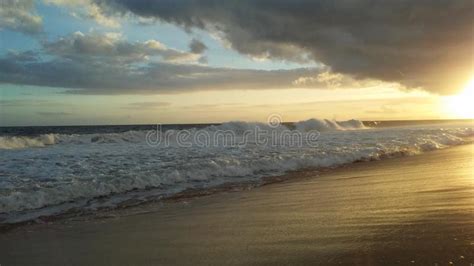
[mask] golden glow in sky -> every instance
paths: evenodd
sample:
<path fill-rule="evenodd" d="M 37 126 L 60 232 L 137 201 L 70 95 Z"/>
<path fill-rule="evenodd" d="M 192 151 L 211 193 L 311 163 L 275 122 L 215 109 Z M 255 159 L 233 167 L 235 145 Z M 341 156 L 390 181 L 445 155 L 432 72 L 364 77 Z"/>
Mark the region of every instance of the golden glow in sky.
<path fill-rule="evenodd" d="M 448 112 L 453 115 L 457 118 L 474 118 L 474 77 L 473 77 L 462 92 L 456 95 L 452 96 L 447 96 L 445 104 Z"/>

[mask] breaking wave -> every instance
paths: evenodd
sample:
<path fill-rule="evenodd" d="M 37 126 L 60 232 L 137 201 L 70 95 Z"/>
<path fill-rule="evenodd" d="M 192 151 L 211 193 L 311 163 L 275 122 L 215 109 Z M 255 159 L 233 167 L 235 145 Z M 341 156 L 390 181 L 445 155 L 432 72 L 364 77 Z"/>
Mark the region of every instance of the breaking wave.
<path fill-rule="evenodd" d="M 56 134 L 44 134 L 35 137 L 23 136 L 0 136 L 0 149 L 17 149 L 35 147 L 44 147 L 48 145 L 52 145 L 56 143 Z"/>
<path fill-rule="evenodd" d="M 136 143 L 145 141 L 147 131 L 126 131 L 128 132 L 116 133 L 80 134 L 44 134 L 37 136 L 0 136 L 0 149 L 16 149 L 44 147 L 56 144 L 92 144 L 115 143 L 122 143 L 129 142 Z M 323 119 L 311 119 L 294 123 L 293 127 L 300 132 L 317 131 L 321 132 L 351 130 L 362 129 L 366 128 L 361 121 L 357 120 L 339 121 Z M 252 131 L 257 127 L 262 130 L 271 131 L 277 131 L 290 130 L 286 125 L 278 125 L 278 127 L 274 127 L 265 123 L 251 122 L 231 121 L 215 126 L 210 126 L 200 129 L 211 133 L 218 131 L 218 130 L 235 132 L 238 135 L 246 131 Z M 194 132 L 198 129 L 194 128 L 188 131 Z"/>
<path fill-rule="evenodd" d="M 146 131 L 130 131 L 121 133 L 68 135 L 62 134 L 47 134 L 35 137 L 1 137 L 0 186 L 0 222 L 15 222 L 40 216 L 60 213 L 72 209 L 94 209 L 114 206 L 128 200 L 146 201 L 151 194 L 155 197 L 168 196 L 189 189 L 204 189 L 227 183 L 258 182 L 264 177 L 280 175 L 289 171 L 307 168 L 335 167 L 358 161 L 377 160 L 389 157 L 411 155 L 469 142 L 473 134 L 472 125 L 446 128 L 435 127 L 366 128 L 360 121 L 352 120 L 341 122 L 311 119 L 288 126 L 271 127 L 265 124 L 255 123 L 233 122 L 202 128 L 209 133 L 219 130 L 230 130 L 238 133 L 260 126 L 273 131 L 291 128 L 299 132 L 321 131 L 317 146 L 265 145 L 261 146 L 254 143 L 241 147 L 210 146 L 206 147 L 151 146 L 146 144 Z"/>
<path fill-rule="evenodd" d="M 364 129 L 366 128 L 362 122 L 363 121 L 357 120 L 339 121 L 323 119 L 322 120 L 318 119 L 312 119 L 308 120 L 295 123 L 296 129 L 304 132 L 312 130 L 316 130 L 320 132 L 334 131 L 343 130 L 349 130 Z"/>

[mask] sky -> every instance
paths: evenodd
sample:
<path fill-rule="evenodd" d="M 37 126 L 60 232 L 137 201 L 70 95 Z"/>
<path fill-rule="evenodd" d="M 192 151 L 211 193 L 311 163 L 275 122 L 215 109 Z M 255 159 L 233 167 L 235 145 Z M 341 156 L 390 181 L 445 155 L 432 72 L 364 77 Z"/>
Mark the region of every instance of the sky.
<path fill-rule="evenodd" d="M 312 118 L 377 120 L 465 118 L 473 114 L 464 110 L 459 99 L 473 77 L 474 17 L 474 1 L 372 1 L 242 0 L 238 1 L 194 0 L 3 0 L 0 5 L 0 126 L 184 123 L 210 123 L 240 120 L 249 121 L 264 121 L 273 114 L 278 114 L 287 122 Z"/>

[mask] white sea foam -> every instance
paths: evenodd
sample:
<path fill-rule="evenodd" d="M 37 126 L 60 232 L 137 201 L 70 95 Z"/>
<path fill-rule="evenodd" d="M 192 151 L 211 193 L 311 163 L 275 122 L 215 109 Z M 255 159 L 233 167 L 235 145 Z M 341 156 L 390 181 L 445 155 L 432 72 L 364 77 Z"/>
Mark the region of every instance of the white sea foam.
<path fill-rule="evenodd" d="M 0 149 L 17 149 L 21 148 L 40 147 L 44 147 L 48 145 L 52 145 L 56 143 L 56 134 L 44 134 L 35 137 L 21 136 L 0 136 Z"/>
<path fill-rule="evenodd" d="M 169 195 L 190 188 L 206 188 L 229 182 L 259 181 L 263 177 L 283 174 L 288 171 L 306 168 L 331 167 L 362 160 L 374 160 L 394 156 L 412 155 L 422 152 L 465 143 L 465 137 L 473 135 L 472 125 L 461 127 L 440 128 L 439 126 L 368 129 L 359 121 L 353 120 L 342 122 L 312 119 L 294 124 L 295 130 L 299 132 L 309 132 L 316 130 L 322 132 L 316 146 L 262 145 L 251 141 L 243 146 L 194 146 L 186 147 L 157 145 L 149 146 L 145 140 L 147 131 L 131 131 L 123 133 L 75 135 L 64 135 L 50 134 L 37 137 L 1 137 L 4 150 L 0 150 L 0 211 L 3 215 L 3 221 L 10 221 L 21 212 L 27 212 L 29 217 L 35 217 L 34 213 L 40 214 L 39 208 L 53 208 L 57 211 L 64 211 L 73 206 L 77 208 L 90 208 L 96 206 L 93 199 L 100 197 L 103 205 L 112 206 L 125 199 L 139 198 L 151 191 L 153 195 Z M 282 126 L 274 128 L 264 124 L 237 122 L 231 122 L 202 129 L 211 133 L 220 130 L 230 130 L 234 132 L 241 132 L 260 126 L 272 131 L 280 131 L 286 129 Z M 190 130 L 191 134 L 196 134 L 197 130 Z"/>
<path fill-rule="evenodd" d="M 363 121 L 357 120 L 339 121 L 323 119 L 309 119 L 311 120 L 302 121 L 295 123 L 296 130 L 305 131 L 316 130 L 322 132 L 332 131 L 345 130 L 349 130 L 362 129 L 366 128 L 362 122 Z"/>
<path fill-rule="evenodd" d="M 116 143 L 125 143 L 130 142 L 135 143 L 144 142 L 147 131 L 126 131 L 128 132 L 116 133 L 84 134 L 79 135 L 55 134 L 44 134 L 37 136 L 0 136 L 0 149 L 19 149 L 44 147 L 56 144 L 93 144 Z M 295 129 L 302 132 L 314 131 L 315 130 L 320 132 L 362 129 L 366 128 L 361 121 L 357 120 L 339 121 L 323 119 L 312 119 L 305 121 L 301 121 L 294 124 Z M 217 126 L 209 126 L 200 130 L 205 131 L 211 134 L 218 131 L 231 131 L 238 135 L 248 131 L 253 131 L 257 126 L 260 130 L 271 131 L 278 131 L 289 130 L 289 128 L 281 124 L 277 127 L 273 127 L 265 123 L 251 122 L 234 121 L 227 122 Z M 190 129 L 189 133 L 196 133 L 196 129 Z M 175 133 L 179 131 L 174 130 Z"/>
<path fill-rule="evenodd" d="M 42 134 L 38 136 L 0 136 L 0 149 L 19 149 L 32 148 L 45 147 L 56 144 L 92 144 L 132 142 L 140 142 L 144 141 L 145 131 L 129 131 L 121 133 L 112 133 L 90 134 L 77 135 L 77 134 L 70 135 L 64 134 Z"/>

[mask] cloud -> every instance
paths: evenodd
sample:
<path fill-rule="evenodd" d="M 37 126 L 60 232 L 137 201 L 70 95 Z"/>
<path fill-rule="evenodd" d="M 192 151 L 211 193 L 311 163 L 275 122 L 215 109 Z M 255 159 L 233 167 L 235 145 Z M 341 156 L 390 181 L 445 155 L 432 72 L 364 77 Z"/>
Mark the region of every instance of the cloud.
<path fill-rule="evenodd" d="M 67 116 L 72 115 L 72 113 L 64 112 L 37 112 L 37 114 L 44 116 Z"/>
<path fill-rule="evenodd" d="M 152 1 L 112 0 L 96 0 L 97 4 L 110 12 L 114 11 L 120 14 L 134 14 L 144 18 L 157 19 L 182 26 L 188 29 L 197 28 L 206 30 L 226 41 L 233 49 L 256 58 L 273 58 L 299 62 L 310 60 L 323 63 L 331 68 L 333 72 L 347 74 L 357 78 L 399 82 L 409 87 L 421 87 L 430 92 L 449 94 L 460 88 L 473 74 L 472 32 L 474 3 L 469 0 L 437 1 L 382 1 L 376 2 L 368 0 L 346 1 L 261 1 L 249 0 L 233 1 L 195 0 L 169 1 Z"/>
<path fill-rule="evenodd" d="M 114 17 L 105 16 L 97 5 L 91 4 L 92 5 L 87 5 L 84 12 L 77 13 L 75 12 L 71 14 L 76 17 L 86 19 L 91 19 L 98 23 L 100 25 L 107 27 L 114 28 L 118 28 L 121 26 L 119 21 L 113 18 Z"/>
<path fill-rule="evenodd" d="M 1 100 L 0 101 L 0 107 L 20 107 L 33 106 L 44 107 L 59 106 L 63 106 L 64 104 L 47 100 L 33 99 L 3 99 Z"/>
<path fill-rule="evenodd" d="M 272 70 L 238 69 L 219 67 L 211 67 L 199 64 L 203 58 L 203 46 L 197 41 L 192 41 L 194 52 L 181 51 L 168 47 L 157 40 L 151 40 L 140 42 L 128 42 L 118 33 L 108 33 L 100 34 L 93 32 L 86 34 L 77 32 L 55 40 L 41 42 L 42 49 L 36 51 L 8 52 L 4 57 L 0 57 L 0 83 L 66 88 L 68 93 L 85 94 L 138 94 L 179 93 L 189 91 L 208 90 L 251 89 L 258 90 L 269 89 L 308 88 L 324 89 L 365 87 L 375 85 L 381 85 L 380 81 L 367 80 L 357 81 L 349 76 L 331 72 L 329 68 L 303 68 L 288 70 Z M 143 103 L 126 107 L 129 108 L 137 107 L 142 108 L 153 106 L 154 103 Z"/>
<path fill-rule="evenodd" d="M 351 88 L 364 88 L 380 86 L 382 87 L 393 86 L 399 89 L 406 89 L 405 87 L 400 85 L 396 83 L 390 83 L 372 79 L 365 78 L 363 79 L 356 79 L 349 75 L 344 75 L 339 73 L 335 73 L 330 70 L 326 68 L 326 71 L 323 67 L 323 70 L 311 76 L 302 76 L 292 81 L 292 85 L 299 88 L 312 88 L 316 87 L 328 89 Z"/>
<path fill-rule="evenodd" d="M 93 57 L 59 57 L 45 61 L 34 60 L 30 61 L 19 60 L 15 57 L 0 58 L 0 82 L 16 84 L 69 88 L 71 93 L 92 94 L 132 94 L 175 93 L 194 90 L 258 89 L 269 89 L 288 88 L 292 87 L 291 81 L 301 76 L 310 75 L 319 70 L 307 68 L 289 70 L 251 70 L 224 68 L 217 68 L 193 64 L 176 64 L 164 62 L 154 62 L 145 64 L 129 63 L 112 64 L 105 60 L 98 60 Z"/>
<path fill-rule="evenodd" d="M 225 108 L 246 108 L 250 107 L 246 104 L 240 103 L 223 103 L 219 104 L 197 104 L 180 107 L 183 109 L 202 110 L 209 111 L 210 109 Z"/>
<path fill-rule="evenodd" d="M 38 60 L 39 56 L 39 55 L 37 52 L 33 51 L 28 51 L 20 52 L 11 50 L 6 53 L 6 58 L 12 59 L 12 60 L 20 62 L 29 62 Z"/>
<path fill-rule="evenodd" d="M 40 33 L 42 30 L 42 18 L 38 15 L 36 13 L 34 2 L 33 0 L 2 0 L 0 4 L 0 29 L 6 29 L 14 31 L 18 31 L 25 34 L 34 35 Z"/>
<path fill-rule="evenodd" d="M 153 101 L 149 101 L 151 102 L 137 102 L 131 103 L 124 107 L 122 108 L 127 109 L 142 109 L 147 110 L 152 109 L 156 109 L 170 106 L 172 104 L 168 102 Z"/>
<path fill-rule="evenodd" d="M 150 40 L 143 42 L 129 42 L 123 39 L 121 35 L 116 33 L 98 34 L 94 33 L 86 34 L 77 32 L 54 41 L 42 42 L 42 49 L 38 51 L 10 52 L 0 58 L 0 83 L 5 83 L 65 88 L 71 93 L 84 94 L 140 94 L 177 93 L 198 90 L 257 89 L 285 89 L 296 87 L 291 83 L 300 77 L 317 76 L 329 70 L 320 68 L 303 68 L 288 70 L 268 70 L 238 69 L 218 67 L 211 67 L 199 64 L 195 60 L 202 60 L 202 54 L 192 53 L 173 49 L 168 47 L 156 40 Z M 316 80 L 307 86 L 314 88 L 326 88 L 326 82 Z"/>
<path fill-rule="evenodd" d="M 170 48 L 156 40 L 150 40 L 143 42 L 128 42 L 122 38 L 121 34 L 113 33 L 98 34 L 98 33 L 83 34 L 82 32 L 76 32 L 70 35 L 53 42 L 47 42 L 43 44 L 45 50 L 50 54 L 70 59 L 84 60 L 84 58 L 92 58 L 101 59 L 105 61 L 110 60 L 120 62 L 136 62 L 150 59 L 150 57 L 159 57 L 163 60 L 169 62 L 181 63 L 188 62 L 196 62 L 200 59 L 200 55 Z"/>
<path fill-rule="evenodd" d="M 115 17 L 105 14 L 103 10 L 96 4 L 89 0 L 42 0 L 46 4 L 60 6 L 69 8 L 71 11 L 71 15 L 77 18 L 82 19 L 89 19 L 93 20 L 100 25 L 107 27 L 114 28 L 118 28 L 121 26 L 119 21 Z"/>
<path fill-rule="evenodd" d="M 353 84 L 357 83 L 352 79 L 348 77 L 338 73 L 333 73 L 329 71 L 324 72 L 320 73 L 317 76 L 313 77 L 300 77 L 292 82 L 293 85 L 301 87 L 307 87 L 312 85 L 316 83 L 321 83 L 325 84 L 329 88 L 336 88 L 341 87 L 343 82 L 344 82 L 349 85 L 349 84 Z"/>
<path fill-rule="evenodd" d="M 192 40 L 189 45 L 190 51 L 193 53 L 200 54 L 204 52 L 207 48 L 207 46 L 203 43 L 200 41 L 196 39 L 192 39 Z"/>

